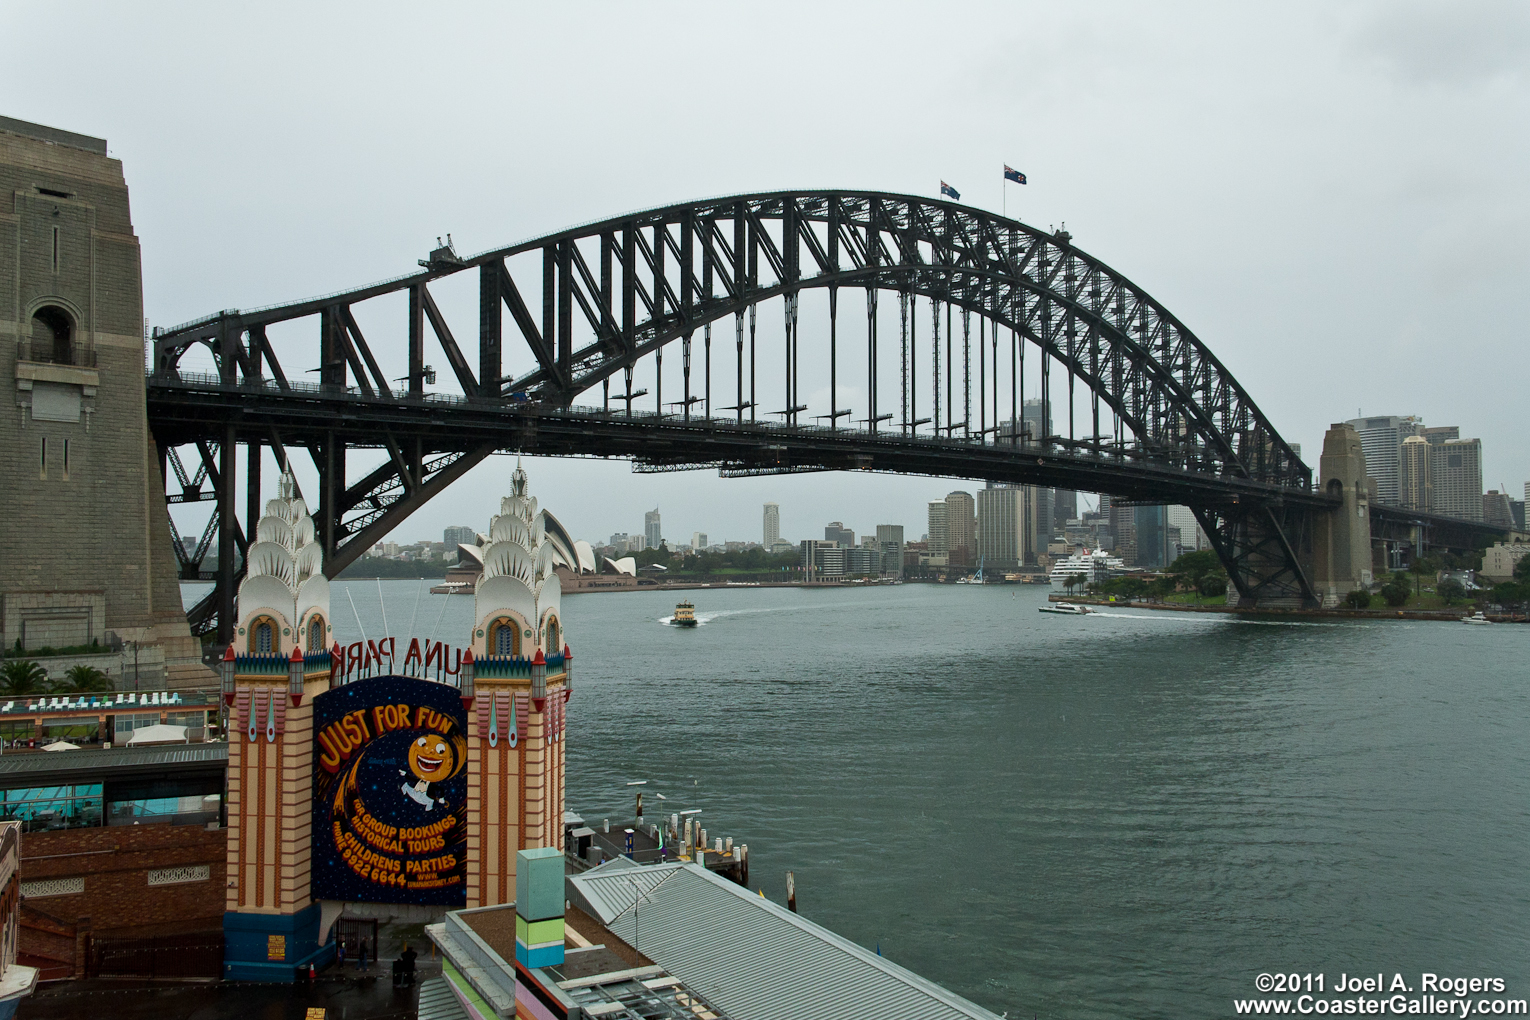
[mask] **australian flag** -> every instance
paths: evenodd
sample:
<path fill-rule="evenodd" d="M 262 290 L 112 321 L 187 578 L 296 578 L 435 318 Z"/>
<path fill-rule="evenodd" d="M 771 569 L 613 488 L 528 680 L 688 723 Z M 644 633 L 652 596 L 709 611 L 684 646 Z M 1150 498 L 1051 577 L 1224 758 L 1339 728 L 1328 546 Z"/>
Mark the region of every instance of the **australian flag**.
<path fill-rule="evenodd" d="M 940 187 L 940 194 L 943 196 L 948 196 L 956 201 L 960 201 L 960 194 L 956 189 L 945 182 L 941 180 Z"/>
<path fill-rule="evenodd" d="M 1023 185 L 1027 184 L 1027 180 L 1025 174 L 1006 165 L 1005 164 L 1003 176 L 1005 180 L 1014 182 Z"/>

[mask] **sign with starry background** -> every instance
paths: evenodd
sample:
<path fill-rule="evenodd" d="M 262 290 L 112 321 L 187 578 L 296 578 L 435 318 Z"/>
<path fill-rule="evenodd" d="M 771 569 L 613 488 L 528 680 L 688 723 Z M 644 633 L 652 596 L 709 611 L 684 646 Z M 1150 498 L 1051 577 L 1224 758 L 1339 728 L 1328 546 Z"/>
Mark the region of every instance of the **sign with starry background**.
<path fill-rule="evenodd" d="M 318 695 L 314 701 L 314 774 L 312 812 L 312 895 L 314 899 L 455 906 L 464 906 L 466 869 L 466 717 L 457 687 L 431 681 L 395 675 L 362 679 Z"/>

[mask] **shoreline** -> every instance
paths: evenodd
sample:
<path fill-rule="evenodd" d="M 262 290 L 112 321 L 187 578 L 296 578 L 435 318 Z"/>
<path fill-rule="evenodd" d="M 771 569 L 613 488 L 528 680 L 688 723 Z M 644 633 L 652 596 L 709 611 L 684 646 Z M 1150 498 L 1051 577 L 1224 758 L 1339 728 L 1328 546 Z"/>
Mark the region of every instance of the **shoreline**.
<path fill-rule="evenodd" d="M 1359 620 L 1394 620 L 1434 622 L 1460 622 L 1469 613 L 1469 609 L 1458 612 L 1439 610 L 1393 610 L 1385 612 L 1366 610 L 1331 608 L 1316 609 L 1276 608 L 1242 609 L 1236 606 L 1138 602 L 1118 602 L 1086 597 L 1054 594 L 1049 595 L 1048 602 L 1120 608 L 1262 617 L 1323 618 Z M 1486 618 L 1493 623 L 1528 623 L 1530 619 L 1522 619 L 1503 614 L 1492 614 Z"/>

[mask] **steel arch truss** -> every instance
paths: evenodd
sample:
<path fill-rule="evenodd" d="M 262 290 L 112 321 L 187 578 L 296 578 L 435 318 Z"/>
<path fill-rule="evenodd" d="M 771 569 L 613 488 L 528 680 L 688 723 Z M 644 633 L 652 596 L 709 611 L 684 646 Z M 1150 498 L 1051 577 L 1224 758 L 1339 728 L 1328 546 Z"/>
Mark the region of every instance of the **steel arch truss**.
<path fill-rule="evenodd" d="M 418 273 L 340 294 L 258 310 L 222 312 L 155 335 L 155 375 L 174 377 L 185 351 L 200 343 L 211 349 L 222 386 L 250 384 L 302 396 L 314 388 L 281 366 L 266 333 L 274 323 L 316 317 L 318 388 L 385 405 L 429 399 L 426 346 L 438 347 L 463 397 L 474 403 L 569 408 L 581 394 L 599 388 L 602 409 L 629 414 L 648 390 L 635 388 L 633 367 L 648 357 L 656 361 L 654 404 L 686 421 L 722 410 L 740 423 L 765 413 L 755 378 L 757 313 L 762 302 L 782 299 L 784 364 L 781 414 L 787 425 L 809 424 L 800 384 L 799 297 L 806 290 L 827 290 L 830 313 L 828 428 L 859 424 L 863 431 L 1013 445 L 1016 458 L 1050 450 L 1099 457 L 1098 490 L 1112 492 L 1112 463 L 1130 459 L 1225 482 L 1229 497 L 1197 507 L 1244 598 L 1313 598 L 1278 504 L 1282 493 L 1301 502 L 1312 497 L 1310 472 L 1241 386 L 1197 337 L 1139 286 L 1073 245 L 1072 238 L 957 204 L 886 193 L 830 191 L 757 194 L 686 203 L 621 216 L 461 259 L 448 245 L 433 251 Z M 363 482 L 344 486 L 344 444 L 314 454 L 332 479 L 320 500 L 333 570 L 360 552 L 349 548 L 427 491 L 429 451 L 405 451 L 392 438 L 376 437 L 390 457 Z M 1067 379 L 1071 419 L 1073 386 L 1081 386 L 1089 406 L 1085 435 L 1027 434 L 1018 408 L 1026 348 L 1038 350 L 1041 400 L 1051 402 L 1055 371 Z M 408 294 L 406 388 L 395 392 L 351 309 L 359 302 L 402 291 Z M 855 412 L 838 406 L 840 292 L 847 287 L 866 293 L 865 360 L 844 372 L 860 384 L 866 405 Z M 431 293 L 431 283 L 454 274 L 477 271 L 478 346 L 475 370 Z M 879 294 L 899 302 L 898 371 L 879 346 Z M 713 328 L 732 333 L 734 376 L 713 386 Z M 666 403 L 662 359 L 675 343 L 681 348 L 680 394 Z M 1009 408 L 1001 413 L 1000 331 L 1010 367 Z M 693 452 L 638 457 L 654 466 L 697 462 Z M 441 475 L 464 470 L 483 453 L 458 449 Z M 524 348 L 523 371 L 506 376 L 506 343 Z M 1255 514 L 1247 502 L 1249 485 L 1278 493 Z M 716 463 L 727 472 L 768 471 L 757 463 Z M 787 455 L 779 470 L 813 468 Z"/>

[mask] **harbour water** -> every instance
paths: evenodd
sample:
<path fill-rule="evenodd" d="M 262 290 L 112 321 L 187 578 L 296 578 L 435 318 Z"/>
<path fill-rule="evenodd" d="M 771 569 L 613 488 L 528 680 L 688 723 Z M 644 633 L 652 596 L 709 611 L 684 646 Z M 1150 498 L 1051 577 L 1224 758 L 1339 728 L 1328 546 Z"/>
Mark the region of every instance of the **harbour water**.
<path fill-rule="evenodd" d="M 1344 621 L 1268 622 L 1125 609 L 1079 618 L 1038 614 L 1048 588 L 907 585 L 846 590 L 736 589 L 579 595 L 564 599 L 565 630 L 576 654 L 568 765 L 570 807 L 594 823 L 631 817 L 630 781 L 644 779 L 649 814 L 699 808 L 709 830 L 750 844 L 752 882 L 783 902 L 785 870 L 795 870 L 802 914 L 1001 1014 L 1069 1018 L 1227 1016 L 1262 972 L 1341 973 L 1503 977 L 1511 998 L 1530 996 L 1530 669 L 1530 627 Z M 472 598 L 420 594 L 430 581 L 350 581 L 337 583 L 332 606 L 341 641 L 386 633 L 464 641 Z M 680 596 L 693 600 L 702 626 L 688 630 L 664 625 Z"/>

